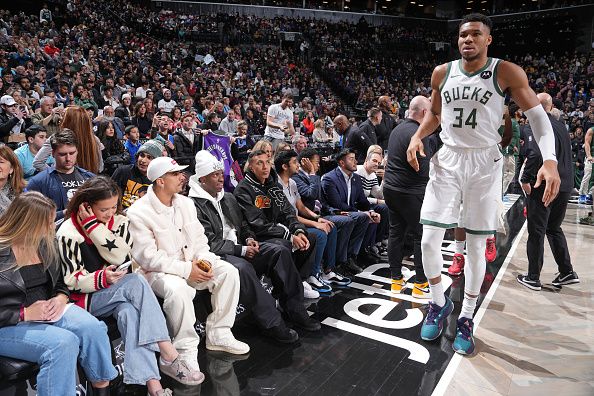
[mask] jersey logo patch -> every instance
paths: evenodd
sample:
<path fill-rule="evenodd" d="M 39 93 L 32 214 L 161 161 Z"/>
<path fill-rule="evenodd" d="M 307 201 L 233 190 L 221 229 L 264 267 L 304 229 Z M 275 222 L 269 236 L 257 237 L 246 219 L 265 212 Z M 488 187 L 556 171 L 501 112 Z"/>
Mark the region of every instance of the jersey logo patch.
<path fill-rule="evenodd" d="M 259 209 L 270 208 L 271 204 L 270 198 L 264 195 L 257 195 L 255 199 L 254 205 Z"/>
<path fill-rule="evenodd" d="M 481 72 L 480 77 L 483 79 L 488 79 L 492 77 L 492 72 L 488 70 Z"/>

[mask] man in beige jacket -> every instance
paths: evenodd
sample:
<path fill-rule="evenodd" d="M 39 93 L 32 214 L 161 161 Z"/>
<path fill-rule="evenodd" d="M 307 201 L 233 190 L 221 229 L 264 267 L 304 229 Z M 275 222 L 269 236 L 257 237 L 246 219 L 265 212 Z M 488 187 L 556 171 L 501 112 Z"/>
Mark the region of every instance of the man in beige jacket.
<path fill-rule="evenodd" d="M 197 366 L 197 350 L 199 339 L 194 327 L 196 319 L 193 302 L 196 290 L 208 289 L 211 293 L 213 312 L 208 316 L 206 324 L 206 349 L 238 354 L 249 353 L 249 345 L 235 339 L 230 329 L 234 323 L 240 284 L 237 269 L 211 252 L 202 225 L 198 220 L 195 207 L 192 200 L 179 194 L 185 182 L 182 170 L 186 168 L 167 156 L 152 160 L 147 171 L 147 177 L 153 183 L 149 188 L 147 194 L 134 203 L 128 210 L 127 214 L 130 220 L 130 232 L 134 239 L 132 257 L 137 261 L 156 295 L 164 299 L 163 307 L 174 346 L 192 365 Z M 209 270 L 201 269 L 200 261 L 210 266 Z"/>

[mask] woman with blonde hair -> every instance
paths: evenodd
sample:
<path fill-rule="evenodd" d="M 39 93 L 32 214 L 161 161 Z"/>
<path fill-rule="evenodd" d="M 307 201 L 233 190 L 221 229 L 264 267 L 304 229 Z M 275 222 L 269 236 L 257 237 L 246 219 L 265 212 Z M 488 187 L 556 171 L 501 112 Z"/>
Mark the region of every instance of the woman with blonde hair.
<path fill-rule="evenodd" d="M 4 213 L 6 209 L 14 199 L 17 196 L 23 192 L 26 183 L 23 177 L 23 170 L 19 160 L 14 153 L 13 150 L 6 146 L 0 146 L 0 215 Z"/>
<path fill-rule="evenodd" d="M 325 143 L 330 142 L 334 139 L 332 136 L 329 137 L 326 131 L 326 125 L 323 119 L 319 119 L 314 122 L 314 129 L 312 134 L 314 141 L 314 142 L 321 143 Z"/>
<path fill-rule="evenodd" d="M 77 359 L 94 388 L 93 395 L 109 395 L 109 381 L 115 378 L 118 374 L 111 361 L 111 348 L 106 325 L 81 308 L 68 303 L 70 295 L 61 275 L 59 255 L 54 233 L 55 204 L 38 192 L 27 192 L 17 196 L 0 219 L 0 355 L 36 363 L 41 366 L 37 377 L 37 391 L 39 396 L 56 395 L 75 396 L 76 390 Z"/>
<path fill-rule="evenodd" d="M 102 155 L 103 146 L 98 138 L 93 132 L 91 119 L 85 110 L 79 106 L 69 106 L 65 111 L 61 126 L 64 129 L 69 129 L 73 131 L 76 137 L 78 144 L 77 165 L 81 168 L 96 174 L 103 171 L 104 165 Z M 32 166 L 39 172 L 47 168 L 46 160 L 51 154 L 51 146 L 48 139 L 36 155 Z"/>

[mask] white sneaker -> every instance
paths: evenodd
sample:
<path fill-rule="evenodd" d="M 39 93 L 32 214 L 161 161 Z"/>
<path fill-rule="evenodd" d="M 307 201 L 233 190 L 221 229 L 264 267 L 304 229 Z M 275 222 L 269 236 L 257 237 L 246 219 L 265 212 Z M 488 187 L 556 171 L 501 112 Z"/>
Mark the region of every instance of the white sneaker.
<path fill-rule="evenodd" d="M 350 278 L 346 277 L 343 276 L 332 271 L 331 270 L 328 274 L 324 273 L 321 275 L 322 279 L 323 282 L 329 284 L 339 286 L 346 286 L 350 284 L 352 282 Z"/>
<path fill-rule="evenodd" d="M 307 282 L 311 287 L 314 291 L 316 291 L 321 294 L 323 293 L 327 294 L 332 292 L 332 287 L 328 284 L 323 283 L 319 278 L 319 274 L 318 276 L 312 276 L 308 277 Z"/>
<path fill-rule="evenodd" d="M 201 372 L 193 369 L 189 363 L 178 356 L 178 358 L 171 363 L 165 364 L 161 358 L 159 361 L 159 366 L 162 373 L 185 385 L 197 385 L 203 382 L 205 378 L 204 374 Z"/>
<path fill-rule="evenodd" d="M 250 349 L 249 345 L 236 339 L 232 336 L 229 336 L 220 340 L 215 343 L 213 343 L 207 339 L 206 344 L 206 349 L 213 351 L 220 351 L 236 355 L 240 355 L 248 353 Z"/>
<path fill-rule="evenodd" d="M 304 298 L 309 299 L 314 299 L 319 298 L 320 295 L 319 294 L 317 291 L 313 290 L 309 283 L 304 281 L 303 284 L 304 294 Z"/>

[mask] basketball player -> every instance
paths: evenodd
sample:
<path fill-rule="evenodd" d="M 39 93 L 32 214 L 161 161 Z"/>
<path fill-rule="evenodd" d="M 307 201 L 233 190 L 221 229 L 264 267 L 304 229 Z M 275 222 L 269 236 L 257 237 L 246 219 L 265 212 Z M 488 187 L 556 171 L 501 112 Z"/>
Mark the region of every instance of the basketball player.
<path fill-rule="evenodd" d="M 536 185 L 546 182 L 543 202 L 547 207 L 559 191 L 560 182 L 555 154 L 555 144 L 551 124 L 535 93 L 530 89 L 525 72 L 518 65 L 486 56 L 491 41 L 491 19 L 481 14 L 471 14 L 463 18 L 459 26 L 458 43 L 461 59 L 437 66 L 433 72 L 431 82 L 432 87 L 431 108 L 411 140 L 407 153 L 409 164 L 418 171 L 417 153 L 424 157 L 422 139 L 430 134 L 441 124 L 442 131 L 440 136 L 444 145 L 431 160 L 430 177 L 421 212 L 421 222 L 424 226 L 422 241 L 423 266 L 430 285 L 432 301 L 421 330 L 421 339 L 434 340 L 441 334 L 446 319 L 453 309 L 453 302 L 445 296 L 440 274 L 442 269 L 441 243 L 447 228 L 460 227 L 466 229 L 468 260 L 465 271 L 465 293 L 453 347 L 459 354 L 470 354 L 474 351 L 473 316 L 485 271 L 485 236 L 495 233 L 498 223 L 497 215 L 502 183 L 502 156 L 497 145 L 501 139 L 498 130 L 504 110 L 504 92 L 508 92 L 528 118 L 543 156 L 544 162 L 538 173 Z M 463 209 L 460 214 L 460 202 L 463 201 Z"/>

